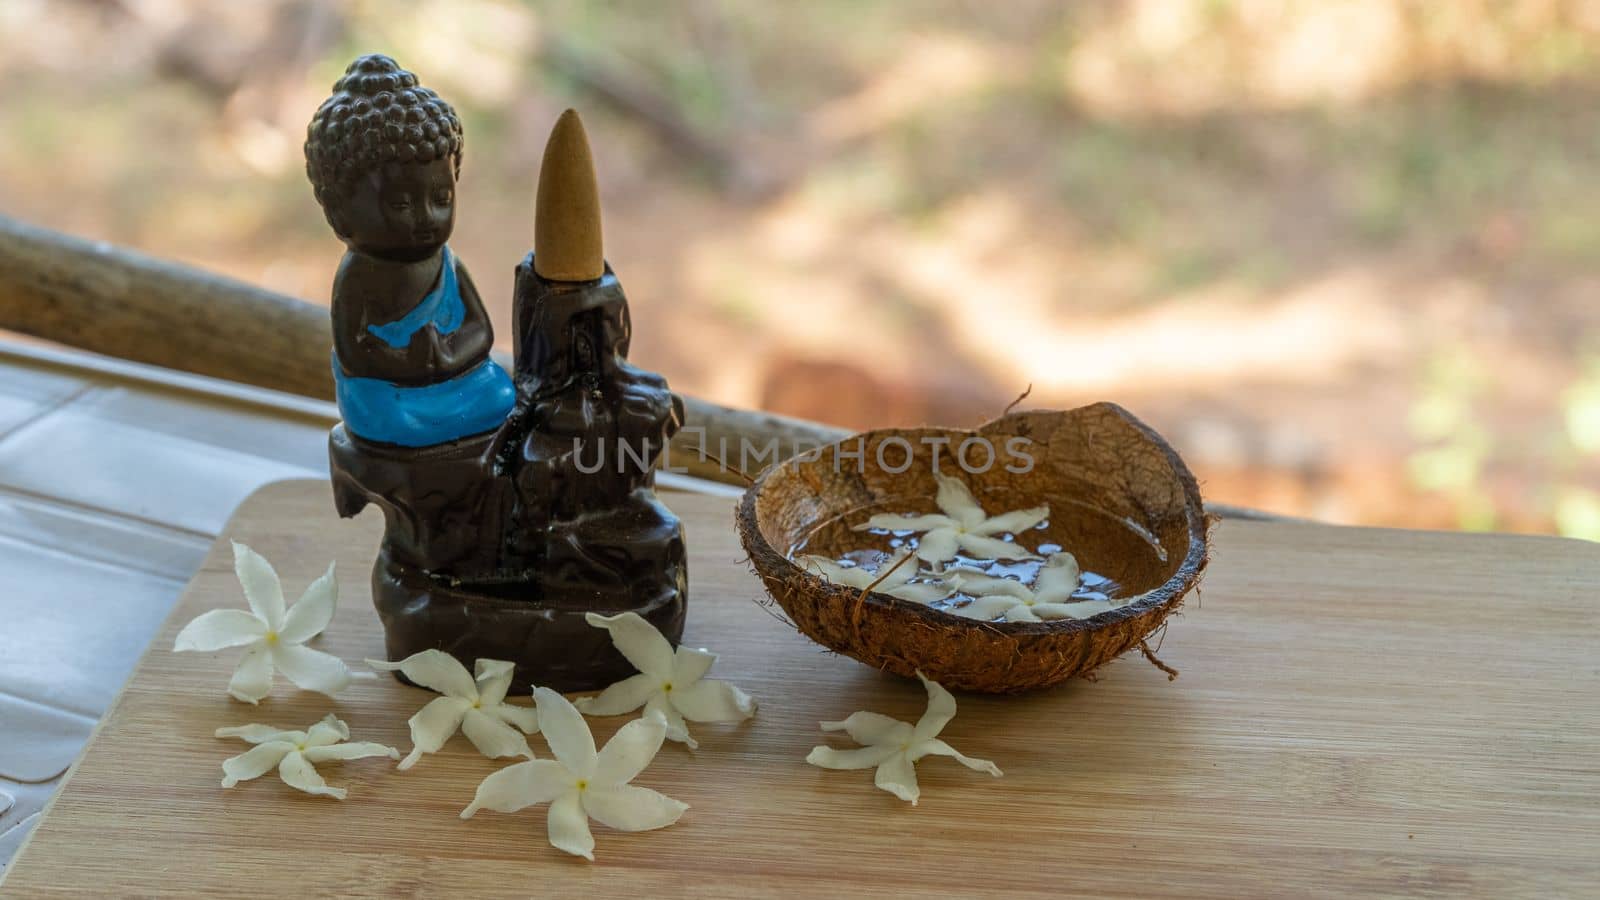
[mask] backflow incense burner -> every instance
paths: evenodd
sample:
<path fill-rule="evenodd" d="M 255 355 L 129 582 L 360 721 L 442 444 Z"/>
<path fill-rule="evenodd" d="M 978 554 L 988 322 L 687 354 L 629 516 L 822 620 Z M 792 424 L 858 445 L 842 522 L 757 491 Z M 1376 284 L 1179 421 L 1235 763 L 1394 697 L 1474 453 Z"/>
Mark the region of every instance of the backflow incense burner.
<path fill-rule="evenodd" d="M 585 613 L 638 612 L 676 643 L 684 624 L 687 578 L 681 523 L 654 494 L 654 467 L 683 418 L 682 404 L 661 376 L 629 365 L 630 319 L 622 287 L 604 259 L 595 173 L 583 125 L 571 109 L 555 123 L 540 170 L 533 251 L 516 267 L 514 372 L 509 375 L 489 357 L 493 330 L 466 268 L 445 245 L 454 224 L 454 190 L 461 157 L 461 126 L 453 108 L 387 57 L 373 54 L 354 61 L 309 125 L 306 147 L 308 173 L 331 226 L 348 248 L 333 287 L 334 371 L 342 422 L 329 435 L 336 510 L 347 518 L 373 503 L 387 520 L 371 583 L 391 660 L 428 648 L 446 649 L 469 667 L 480 657 L 515 661 L 514 690 L 537 684 L 564 691 L 597 689 L 633 673 L 603 630 L 588 626 Z"/>

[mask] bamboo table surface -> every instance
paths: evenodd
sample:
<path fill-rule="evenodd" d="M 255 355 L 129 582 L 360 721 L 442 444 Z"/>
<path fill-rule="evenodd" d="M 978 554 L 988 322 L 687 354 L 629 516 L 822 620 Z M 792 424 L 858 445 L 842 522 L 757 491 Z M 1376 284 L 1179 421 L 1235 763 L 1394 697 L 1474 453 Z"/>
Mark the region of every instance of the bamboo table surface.
<path fill-rule="evenodd" d="M 352 662 L 384 653 L 366 582 L 381 523 L 372 511 L 351 523 L 335 519 L 325 482 L 288 482 L 265 488 L 242 506 L 0 887 L 5 896 L 629 896 L 840 896 L 1382 894 L 1574 895 L 1600 886 L 1600 655 L 1596 644 L 1600 547 L 1569 541 L 1232 521 L 1221 524 L 1204 589 L 1170 625 L 1161 655 L 1183 673 L 1174 683 L 1135 655 L 1053 691 L 1018 697 L 958 696 L 960 712 L 942 736 L 966 754 L 995 760 L 1007 774 L 998 780 L 934 756 L 918 764 L 922 803 L 914 808 L 873 787 L 871 771 L 822 771 L 802 761 L 822 737 L 816 724 L 865 707 L 914 721 L 925 703 L 921 687 L 822 652 L 755 602 L 765 596 L 742 562 L 728 498 L 666 495 L 685 521 L 692 559 L 688 641 L 723 655 L 711 676 L 735 680 L 763 704 L 756 718 L 740 726 L 694 725 L 699 751 L 669 744 L 637 781 L 692 805 L 675 827 L 630 835 L 595 826 L 597 862 L 566 856 L 546 844 L 543 808 L 458 819 L 481 779 L 508 762 L 483 759 L 459 736 L 406 773 L 379 758 L 322 767 L 330 783 L 351 789 L 346 802 L 296 793 L 270 775 L 223 791 L 219 763 L 246 745 L 212 738 L 215 727 L 259 722 L 302 728 L 331 710 L 350 723 L 353 738 L 410 748 L 405 719 L 431 696 L 386 678 L 358 680 L 336 702 L 279 682 L 258 709 L 228 700 L 223 690 L 236 655 L 169 653 L 177 628 L 207 608 L 242 605 L 225 538 L 245 540 L 278 565 L 290 600 L 335 557 L 342 601 L 321 646 Z M 627 718 L 591 720 L 601 741 Z"/>

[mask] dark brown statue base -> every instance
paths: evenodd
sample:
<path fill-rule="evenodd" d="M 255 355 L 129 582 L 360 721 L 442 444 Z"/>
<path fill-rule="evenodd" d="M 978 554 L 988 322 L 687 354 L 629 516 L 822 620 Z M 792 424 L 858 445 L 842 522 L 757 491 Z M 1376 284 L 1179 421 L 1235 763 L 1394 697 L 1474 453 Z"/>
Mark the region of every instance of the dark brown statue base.
<path fill-rule="evenodd" d="M 483 658 L 515 661 L 513 691 L 526 695 L 536 684 L 562 692 L 599 690 L 636 673 L 632 665 L 613 647 L 609 632 L 588 625 L 584 616 L 590 612 L 610 615 L 626 611 L 635 611 L 675 642 L 682 634 L 685 612 L 684 589 L 670 587 L 644 606 L 606 609 L 573 602 L 575 598 L 550 596 L 538 582 L 456 586 L 380 555 L 372 574 L 374 603 L 385 630 L 388 658 L 398 660 L 425 649 L 440 648 L 465 661 Z"/>
<path fill-rule="evenodd" d="M 520 541 L 542 547 L 537 559 L 506 547 L 509 531 L 504 526 L 517 509 L 515 482 L 494 472 L 494 449 L 502 435 L 493 432 L 422 450 L 364 442 L 339 425 L 329 437 L 336 509 L 347 518 L 370 504 L 380 507 L 386 518 L 386 536 L 372 572 L 373 601 L 384 627 L 388 659 L 399 660 L 425 649 L 445 649 L 470 668 L 479 657 L 515 662 L 513 690 L 525 694 L 534 684 L 565 692 L 596 690 L 634 674 L 634 668 L 613 648 L 608 631 L 588 625 L 585 615 L 637 612 L 676 644 L 684 625 L 687 590 L 685 552 L 679 520 L 647 490 L 636 491 L 616 506 L 543 525 L 539 541 Z M 509 558 L 523 565 L 505 566 Z"/>

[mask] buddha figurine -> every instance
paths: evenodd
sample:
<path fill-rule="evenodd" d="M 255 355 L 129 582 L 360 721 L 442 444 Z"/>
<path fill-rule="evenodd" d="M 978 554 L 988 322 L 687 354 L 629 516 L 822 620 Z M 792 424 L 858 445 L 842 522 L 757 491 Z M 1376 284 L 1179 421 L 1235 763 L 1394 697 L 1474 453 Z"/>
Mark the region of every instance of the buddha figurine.
<path fill-rule="evenodd" d="M 674 642 L 682 634 L 688 590 L 681 522 L 654 495 L 654 470 L 684 411 L 662 377 L 627 362 L 631 330 L 626 300 L 602 253 L 598 196 L 588 142 L 575 112 L 563 114 L 552 134 L 540 175 L 533 252 L 516 268 L 514 380 L 489 357 L 493 333 L 471 278 L 445 245 L 454 221 L 454 187 L 461 156 L 461 129 L 452 108 L 387 57 L 372 54 L 353 62 L 310 124 L 306 146 L 308 172 L 331 227 L 348 248 L 335 280 L 332 302 L 336 396 L 343 420 L 329 435 L 334 506 L 346 518 L 373 504 L 384 513 L 385 529 L 372 574 L 372 592 L 391 661 L 428 649 L 445 649 L 470 668 L 479 658 L 513 661 L 516 691 L 537 684 L 564 691 L 600 689 L 633 673 L 604 630 L 588 625 L 586 614 L 638 612 Z"/>
<path fill-rule="evenodd" d="M 462 157 L 462 129 L 453 108 L 387 56 L 373 54 L 353 61 L 309 125 L 306 144 L 307 171 L 330 226 L 348 248 L 335 278 L 332 299 L 336 399 L 347 430 L 361 440 L 404 447 L 433 446 L 497 429 L 513 405 L 514 391 L 509 375 L 488 357 L 494 341 L 490 321 L 465 266 L 446 245 L 455 221 L 455 187 Z"/>

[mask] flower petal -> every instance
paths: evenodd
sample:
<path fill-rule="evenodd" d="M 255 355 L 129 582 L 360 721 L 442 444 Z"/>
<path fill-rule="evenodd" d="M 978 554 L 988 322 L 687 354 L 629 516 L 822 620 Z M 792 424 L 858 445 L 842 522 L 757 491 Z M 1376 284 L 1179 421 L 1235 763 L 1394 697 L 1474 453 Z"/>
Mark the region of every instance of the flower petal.
<path fill-rule="evenodd" d="M 1004 621 L 1018 623 L 1041 622 L 1040 618 L 1029 605 L 1020 603 L 1006 611 Z"/>
<path fill-rule="evenodd" d="M 675 652 L 674 662 L 670 680 L 677 687 L 690 685 L 704 677 L 716 661 L 717 655 L 706 650 L 680 645 Z"/>
<path fill-rule="evenodd" d="M 478 698 L 476 682 L 460 661 L 445 651 L 430 649 L 416 653 L 398 662 L 388 662 L 369 659 L 365 662 L 375 670 L 392 672 L 399 671 L 415 684 L 448 696 L 472 700 Z"/>
<path fill-rule="evenodd" d="M 482 754 L 490 759 L 514 756 L 532 757 L 532 752 L 524 736 L 519 731 L 497 718 L 486 713 L 480 709 L 467 709 L 460 730 Z"/>
<path fill-rule="evenodd" d="M 920 790 L 912 763 L 905 752 L 896 752 L 877 767 L 874 780 L 876 786 L 893 794 L 900 799 L 917 805 L 920 794 Z"/>
<path fill-rule="evenodd" d="M 537 707 L 541 731 L 556 759 L 579 779 L 586 779 L 593 776 L 597 762 L 597 755 L 592 734 L 580 712 L 560 694 L 548 688 L 535 687 L 533 693 Z"/>
<path fill-rule="evenodd" d="M 698 749 L 698 742 L 689 734 L 684 717 L 672 704 L 664 693 L 657 693 L 650 698 L 645 707 L 644 717 L 660 716 L 666 724 L 666 739 L 684 744 L 691 749 Z"/>
<path fill-rule="evenodd" d="M 243 753 L 225 760 L 222 764 L 224 775 L 220 785 L 225 788 L 231 788 L 240 782 L 256 778 L 272 770 L 284 759 L 286 755 L 296 749 L 295 744 L 285 741 L 274 740 L 260 743 Z"/>
<path fill-rule="evenodd" d="M 304 754 L 298 751 L 293 751 L 284 756 L 278 768 L 280 776 L 285 783 L 299 790 L 313 794 L 331 796 L 342 801 L 347 795 L 346 789 L 329 787 Z"/>
<path fill-rule="evenodd" d="M 1014 511 L 988 518 L 970 529 L 976 533 L 983 535 L 993 535 L 1003 533 L 1017 534 L 1033 528 L 1049 517 L 1049 506 L 1043 505 L 1036 507 Z"/>
<path fill-rule="evenodd" d="M 918 671 L 917 676 L 925 686 L 929 698 L 926 710 L 915 726 L 914 735 L 917 740 L 926 740 L 937 736 L 956 714 L 957 710 L 956 702 L 950 692 L 937 683 L 927 678 Z"/>
<path fill-rule="evenodd" d="M 954 591 L 954 587 L 950 583 L 934 581 L 900 585 L 889 589 L 883 592 L 900 599 L 925 605 L 938 601 L 950 596 Z"/>
<path fill-rule="evenodd" d="M 461 812 L 461 819 L 470 818 L 482 809 L 511 813 L 536 804 L 552 801 L 565 793 L 575 791 L 575 777 L 556 761 L 538 759 L 514 764 L 491 774 L 479 784 L 473 802 Z"/>
<path fill-rule="evenodd" d="M 626 784 L 621 784 L 610 788 L 590 788 L 582 792 L 581 799 L 586 814 L 602 824 L 620 831 L 635 832 L 658 829 L 675 823 L 689 805 L 648 788 Z"/>
<path fill-rule="evenodd" d="M 1042 619 L 1084 619 L 1118 607 L 1116 603 L 1104 600 L 1086 600 L 1068 603 L 1036 604 L 1032 610 Z"/>
<path fill-rule="evenodd" d="M 591 780 L 595 786 L 609 787 L 628 783 L 644 769 L 658 753 L 666 734 L 666 724 L 662 719 L 653 716 L 632 721 L 624 725 L 599 752 Z"/>
<path fill-rule="evenodd" d="M 666 698 L 687 720 L 697 722 L 737 722 L 750 718 L 756 710 L 756 703 L 748 694 L 729 682 L 708 679 L 697 682 L 683 689 L 674 689 Z"/>
<path fill-rule="evenodd" d="M 295 644 L 304 643 L 322 632 L 332 620 L 337 606 L 338 596 L 338 586 L 334 572 L 334 565 L 330 563 L 328 570 L 311 584 L 285 614 L 280 634 L 281 641 Z"/>
<path fill-rule="evenodd" d="M 398 769 L 408 769 L 415 764 L 422 754 L 437 752 L 444 744 L 461 726 L 466 713 L 471 707 L 471 701 L 456 697 L 441 696 L 433 699 L 408 720 L 413 749 L 399 764 Z"/>
<path fill-rule="evenodd" d="M 960 547 L 975 558 L 983 559 L 1006 560 L 1033 559 L 1036 555 L 1017 543 L 970 533 L 962 533 L 956 537 Z"/>
<path fill-rule="evenodd" d="M 801 555 L 794 560 L 803 570 L 823 577 L 832 584 L 859 589 L 864 588 L 874 580 L 876 576 L 862 567 L 847 567 L 839 565 L 836 561 L 813 555 Z"/>
<path fill-rule="evenodd" d="M 875 569 L 874 578 L 877 583 L 873 590 L 889 594 L 896 588 L 903 586 L 919 573 L 920 567 L 915 559 L 909 559 L 910 554 L 907 548 L 902 547 L 892 556 L 881 562 Z"/>
<path fill-rule="evenodd" d="M 395 760 L 399 760 L 399 753 L 397 749 L 375 742 L 353 742 L 309 747 L 301 753 L 313 764 L 329 761 L 342 761 L 383 756 Z"/>
<path fill-rule="evenodd" d="M 513 679 L 515 666 L 514 662 L 490 659 L 476 659 L 474 679 L 478 698 L 485 707 L 502 703 Z"/>
<path fill-rule="evenodd" d="M 285 614 L 285 603 L 278 576 L 272 566 L 258 553 L 240 542 L 232 542 L 234 557 L 235 573 L 251 609 L 269 631 L 282 632 Z"/>
<path fill-rule="evenodd" d="M 606 716 L 619 715 L 634 711 L 644 704 L 661 689 L 660 679 L 641 673 L 624 679 L 609 686 L 600 695 L 580 698 L 576 702 L 577 708 L 584 714 L 594 716 Z"/>
<path fill-rule="evenodd" d="M 240 738 L 252 744 L 259 744 L 271 741 L 282 741 L 294 744 L 303 743 L 307 738 L 306 732 L 282 729 L 264 724 L 251 724 L 237 727 L 222 727 L 215 730 L 214 736 L 218 738 Z"/>
<path fill-rule="evenodd" d="M 347 724 L 331 713 L 307 730 L 305 742 L 308 746 L 325 746 L 349 739 L 349 730 Z"/>
<path fill-rule="evenodd" d="M 281 641 L 270 646 L 273 663 L 291 682 L 303 689 L 318 692 L 332 697 L 349 685 L 352 676 L 344 662 L 331 654 L 300 645 L 286 643 Z"/>
<path fill-rule="evenodd" d="M 952 528 L 958 524 L 956 520 L 948 516 L 939 514 L 913 515 L 876 514 L 862 524 L 852 527 L 857 531 L 876 529 L 897 532 L 919 532 L 942 528 Z"/>
<path fill-rule="evenodd" d="M 898 747 L 911 739 L 913 731 L 912 725 L 882 714 L 868 711 L 858 711 L 841 721 L 820 723 L 824 732 L 844 731 L 856 742 L 865 745 L 893 744 Z"/>
<path fill-rule="evenodd" d="M 900 752 L 898 746 L 882 745 L 841 750 L 826 746 L 815 746 L 806 757 L 806 763 L 826 769 L 845 770 L 863 769 L 876 767 L 891 756 L 896 755 Z"/>
<path fill-rule="evenodd" d="M 965 756 L 940 739 L 931 738 L 915 743 L 908 752 L 908 756 L 913 762 L 929 755 L 939 755 L 952 757 L 962 764 L 972 769 L 986 772 L 998 778 L 1004 773 L 992 762 Z"/>
<path fill-rule="evenodd" d="M 982 620 L 992 620 L 1018 605 L 1017 599 L 1005 596 L 978 597 L 962 607 L 951 608 L 946 610 L 956 615 L 971 619 Z"/>
<path fill-rule="evenodd" d="M 947 569 L 947 573 L 953 572 L 951 579 L 958 591 L 976 597 L 1005 596 L 1023 600 L 1031 600 L 1034 593 L 1019 581 L 1009 578 L 992 576 L 966 567 Z"/>
<path fill-rule="evenodd" d="M 270 692 L 273 672 L 273 657 L 267 645 L 263 644 L 250 649 L 240 661 L 231 679 L 227 689 L 229 694 L 239 700 L 253 704 L 257 703 Z"/>
<path fill-rule="evenodd" d="M 582 805 L 580 791 L 574 790 L 552 801 L 547 816 L 547 832 L 550 843 L 558 849 L 593 861 L 594 840 L 588 825 L 588 817 Z"/>
<path fill-rule="evenodd" d="M 959 547 L 958 534 L 954 528 L 940 528 L 928 532 L 920 538 L 915 552 L 918 558 L 931 564 L 939 564 L 953 559 Z"/>
<path fill-rule="evenodd" d="M 674 651 L 670 642 L 653 626 L 636 613 L 629 612 L 607 617 L 594 613 L 586 614 L 585 619 L 590 625 L 608 630 L 617 649 L 639 672 L 652 675 L 664 680 L 670 677 L 674 661 Z"/>
<path fill-rule="evenodd" d="M 197 651 L 208 652 L 248 644 L 262 639 L 266 633 L 266 625 L 254 615 L 243 610 L 229 609 L 216 609 L 200 615 L 188 623 L 175 638 L 173 652 Z"/>
<path fill-rule="evenodd" d="M 484 711 L 517 728 L 527 734 L 538 733 L 539 725 L 537 711 L 532 708 L 505 703 L 501 703 L 491 707 L 484 707 Z"/>
<path fill-rule="evenodd" d="M 1033 592 L 1037 600 L 1044 603 L 1066 603 L 1077 588 L 1081 577 L 1081 570 L 1075 558 L 1070 552 L 1061 551 L 1050 555 L 1045 564 L 1040 569 L 1034 581 Z"/>
<path fill-rule="evenodd" d="M 935 476 L 938 486 L 936 501 L 939 508 L 961 525 L 970 528 L 979 524 L 987 517 L 984 510 L 979 506 L 965 482 L 958 478 L 936 472 Z"/>

